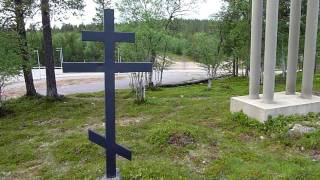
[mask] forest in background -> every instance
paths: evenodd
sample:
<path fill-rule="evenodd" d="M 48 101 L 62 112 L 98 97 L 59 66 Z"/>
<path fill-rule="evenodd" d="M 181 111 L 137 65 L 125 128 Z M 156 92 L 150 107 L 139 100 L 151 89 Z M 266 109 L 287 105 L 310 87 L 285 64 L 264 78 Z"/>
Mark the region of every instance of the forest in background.
<path fill-rule="evenodd" d="M 76 61 L 80 62 L 87 61 L 103 61 L 103 46 L 101 43 L 81 41 L 81 31 L 91 30 L 92 31 L 102 31 L 102 27 L 100 24 L 78 25 L 64 24 L 61 28 L 53 27 L 53 45 L 54 49 L 63 48 L 64 61 L 68 61 L 72 62 Z M 214 25 L 214 21 L 210 20 L 197 20 L 175 19 L 170 29 L 170 33 L 164 34 L 164 35 L 168 41 L 168 51 L 173 54 L 177 55 L 192 56 L 192 50 L 191 48 L 194 35 L 198 33 L 203 33 L 207 34 L 212 33 L 212 28 Z M 28 42 L 30 50 L 39 50 L 41 64 L 44 64 L 44 58 L 43 39 L 42 32 L 32 27 L 28 27 Z M 135 32 L 136 36 L 136 41 L 139 43 L 144 35 L 142 28 L 135 28 L 135 24 L 124 23 L 122 24 L 116 24 L 116 31 L 123 32 Z M 60 66 L 60 52 L 56 50 L 55 54 L 56 66 Z M 33 54 L 34 64 L 35 66 L 37 62 L 36 54 Z M 122 48 L 121 44 L 117 44 L 117 49 Z M 120 55 L 125 54 L 125 53 L 120 50 Z M 154 33 L 159 33 L 154 29 Z"/>
<path fill-rule="evenodd" d="M 116 24 L 116 31 L 120 31 L 136 32 L 136 43 L 147 44 L 142 41 L 149 41 L 145 39 L 146 34 L 152 33 L 153 37 L 161 36 L 164 40 L 159 42 L 158 48 L 159 56 L 164 50 L 164 46 L 166 46 L 166 53 L 185 56 L 196 61 L 203 62 L 201 58 L 207 53 L 197 51 L 197 47 L 199 47 L 201 43 L 205 44 L 212 43 L 211 49 L 207 50 L 213 52 L 212 59 L 218 59 L 220 65 L 222 61 L 229 64 L 227 68 L 231 71 L 234 76 L 238 75 L 237 69 L 242 68 L 249 71 L 250 33 L 251 9 L 249 1 L 229 1 L 227 5 L 223 7 L 219 13 L 212 15 L 210 19 L 206 20 L 186 19 L 176 18 L 171 21 L 168 28 L 165 32 L 162 27 L 159 28 L 156 24 L 163 24 L 157 20 L 152 20 L 155 22 L 133 22 Z M 90 42 L 83 42 L 81 39 L 81 31 L 89 30 L 100 31 L 103 29 L 101 23 L 96 22 L 88 25 L 77 25 L 65 24 L 60 28 L 55 27 L 52 29 L 53 37 L 53 49 L 62 48 L 63 50 L 64 61 L 68 61 L 72 62 L 76 61 L 80 62 L 87 61 L 102 61 L 103 57 L 103 45 L 98 43 Z M 277 62 L 277 67 L 283 70 L 286 68 L 288 35 L 289 31 L 288 22 L 289 24 L 290 1 L 280 1 L 279 16 Z M 28 29 L 28 42 L 30 51 L 35 50 L 39 50 L 41 64 L 44 64 L 44 49 L 42 32 L 31 25 Z M 304 2 L 302 10 L 302 16 L 300 44 L 300 52 L 299 67 L 302 68 L 303 57 L 304 37 L 306 9 L 306 3 Z M 130 49 L 125 47 L 129 45 L 117 44 L 116 61 L 119 55 L 127 61 L 130 60 Z M 60 66 L 60 51 L 54 51 L 55 65 Z M 31 61 L 36 65 L 37 61 L 36 54 L 31 57 L 35 60 Z M 146 57 L 145 61 L 149 61 Z M 202 42 L 204 40 L 209 42 Z M 219 55 L 217 52 L 219 48 Z"/>
<path fill-rule="evenodd" d="M 224 4 L 220 11 L 214 14 L 207 20 L 189 20 L 181 18 L 200 3 L 200 0 L 118 0 L 115 7 L 120 13 L 121 23 L 116 24 L 116 30 L 122 32 L 135 32 L 136 40 L 134 44 L 121 43 L 117 44 L 115 61 L 120 55 L 122 61 L 144 61 L 153 63 L 154 72 L 146 74 L 135 74 L 135 80 L 141 87 L 145 79 L 148 89 L 161 85 L 163 71 L 170 63 L 169 59 L 171 55 L 177 55 L 201 63 L 206 70 L 210 81 L 216 77 L 218 68 L 225 70 L 234 76 L 240 75 L 239 69 L 244 70 L 241 75 L 247 76 L 249 72 L 251 5 L 251 0 L 223 0 Z M 110 8 L 111 0 L 94 0 L 98 5 L 95 17 L 90 25 L 76 25 L 65 24 L 60 28 L 50 27 L 50 15 L 53 10 L 62 14 L 67 10 L 78 11 L 83 10 L 84 0 L 63 1 L 40 0 L 42 1 L 31 0 L 27 1 L 15 0 L 13 5 L 9 0 L 1 1 L 0 12 L 1 36 L 13 36 L 17 34 L 18 56 L 7 55 L 7 57 L 2 57 L 1 61 L 17 61 L 16 66 L 22 69 L 26 81 L 27 95 L 36 95 L 31 72 L 31 66 L 37 66 L 37 57 L 34 50 L 38 50 L 41 64 L 46 67 L 47 87 L 49 96 L 58 97 L 55 79 L 54 66 L 60 66 L 61 57 L 58 48 L 62 48 L 64 62 L 103 61 L 103 45 L 95 42 L 82 42 L 81 37 L 81 31 L 89 30 L 102 31 L 103 9 Z M 282 70 L 284 78 L 286 74 L 288 36 L 289 28 L 290 0 L 280 1 L 277 49 L 277 68 Z M 303 1 L 302 10 L 299 61 L 299 68 L 302 68 L 304 44 L 304 37 L 307 1 Z M 33 17 L 33 11 L 41 9 L 42 21 L 42 26 L 36 28 L 35 24 L 25 29 L 24 17 Z M 132 89 L 139 89 L 143 92 L 143 88 L 138 86 Z M 262 59 L 265 53 L 262 48 Z M 317 62 L 320 59 L 317 54 Z M 6 40 L 10 38 L 2 38 Z"/>

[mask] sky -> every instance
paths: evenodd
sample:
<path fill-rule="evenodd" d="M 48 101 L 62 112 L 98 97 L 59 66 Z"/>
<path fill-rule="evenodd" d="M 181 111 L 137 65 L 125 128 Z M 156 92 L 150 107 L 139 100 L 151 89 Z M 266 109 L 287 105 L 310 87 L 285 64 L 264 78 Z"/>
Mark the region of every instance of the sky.
<path fill-rule="evenodd" d="M 63 17 L 68 17 L 61 20 L 59 20 L 53 16 L 52 21 L 52 27 L 55 26 L 61 27 L 62 23 L 68 24 L 68 23 L 76 25 L 82 24 L 90 24 L 95 15 L 95 10 L 96 4 L 92 1 L 94 0 L 85 0 L 85 5 L 84 11 L 82 16 L 75 16 L 71 14 L 65 16 Z M 220 10 L 222 4 L 221 0 L 207 0 L 204 2 L 200 3 L 198 9 L 195 10 L 188 13 L 187 15 L 183 16 L 183 18 L 192 19 L 207 19 L 211 14 L 216 13 Z M 39 13 L 37 16 L 32 19 L 28 19 L 27 22 L 27 26 L 31 23 L 40 23 L 41 21 L 41 17 Z M 116 20 L 118 15 L 119 17 L 119 13 L 115 10 L 115 18 Z"/>

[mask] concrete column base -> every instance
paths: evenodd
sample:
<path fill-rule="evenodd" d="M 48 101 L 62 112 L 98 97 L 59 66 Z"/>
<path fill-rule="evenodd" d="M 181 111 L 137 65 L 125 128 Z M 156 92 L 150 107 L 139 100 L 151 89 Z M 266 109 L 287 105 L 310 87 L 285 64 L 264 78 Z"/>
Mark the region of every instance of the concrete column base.
<path fill-rule="evenodd" d="M 121 180 L 120 174 L 120 170 L 118 169 L 117 168 L 116 177 L 112 178 L 107 178 L 107 176 L 106 175 L 99 180 Z"/>
<path fill-rule="evenodd" d="M 249 117 L 259 120 L 261 122 L 267 121 L 269 116 L 274 117 L 281 115 L 287 116 L 292 115 L 305 115 L 311 112 L 320 113 L 320 96 L 313 96 L 312 99 L 305 99 L 301 98 L 301 94 L 296 92 L 296 95 L 288 95 L 284 92 L 279 92 L 274 94 L 274 99 L 275 99 L 274 103 L 270 104 L 264 103 L 262 99 L 250 99 L 249 96 L 245 96 L 235 97 L 231 98 L 230 108 L 231 112 L 239 112 L 241 111 Z"/>

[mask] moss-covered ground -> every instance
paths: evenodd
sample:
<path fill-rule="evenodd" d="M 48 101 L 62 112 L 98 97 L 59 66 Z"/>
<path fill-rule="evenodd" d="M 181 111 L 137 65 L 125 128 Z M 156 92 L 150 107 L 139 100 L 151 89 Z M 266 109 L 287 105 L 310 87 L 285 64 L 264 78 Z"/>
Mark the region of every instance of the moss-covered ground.
<path fill-rule="evenodd" d="M 320 179 L 320 131 L 299 137 L 291 137 L 287 135 L 288 128 L 296 122 L 307 123 L 317 126 L 320 121 L 320 115 L 310 114 L 304 117 L 300 116 L 282 117 L 272 119 L 265 124 L 260 124 L 239 113 L 232 115 L 229 111 L 230 97 L 247 94 L 248 88 L 248 79 L 239 77 L 223 79 L 214 81 L 212 90 L 207 90 L 205 84 L 171 88 L 165 88 L 155 91 L 147 91 L 147 102 L 139 105 L 134 103 L 134 96 L 127 90 L 117 91 L 116 99 L 117 127 L 117 142 L 124 145 L 133 151 L 133 158 L 131 162 L 119 157 L 117 162 L 123 179 Z M 8 101 L 6 105 L 9 113 L 0 118 L 0 179 L 95 179 L 103 176 L 105 167 L 104 150 L 98 146 L 90 142 L 87 137 L 87 130 L 91 129 L 103 133 L 104 127 L 104 93 L 94 93 L 92 94 L 79 94 L 68 96 L 59 101 L 54 101 L 43 98 L 24 98 Z M 320 74 L 315 77 L 315 93 L 320 92 Z M 280 91 L 284 89 L 284 81 L 278 78 L 276 90 Z"/>

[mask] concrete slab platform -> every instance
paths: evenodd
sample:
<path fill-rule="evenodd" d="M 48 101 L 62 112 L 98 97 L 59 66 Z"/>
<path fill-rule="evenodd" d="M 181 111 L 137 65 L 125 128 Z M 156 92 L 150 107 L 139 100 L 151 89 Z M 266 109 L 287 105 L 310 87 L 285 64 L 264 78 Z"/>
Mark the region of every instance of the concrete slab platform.
<path fill-rule="evenodd" d="M 238 112 L 243 111 L 244 114 L 248 115 L 248 117 L 256 119 L 262 122 L 267 121 L 269 116 L 274 117 L 281 115 L 287 116 L 292 115 L 305 115 L 311 112 L 320 113 L 320 96 L 313 96 L 312 99 L 305 99 L 301 98 L 300 93 L 296 93 L 296 95 L 286 95 L 285 92 L 279 92 L 274 94 L 274 98 L 275 100 L 272 104 L 268 104 L 264 103 L 262 99 L 249 99 L 249 96 L 245 96 L 235 97 L 231 98 L 230 108 L 231 112 Z M 259 96 L 262 97 L 262 95 Z"/>

